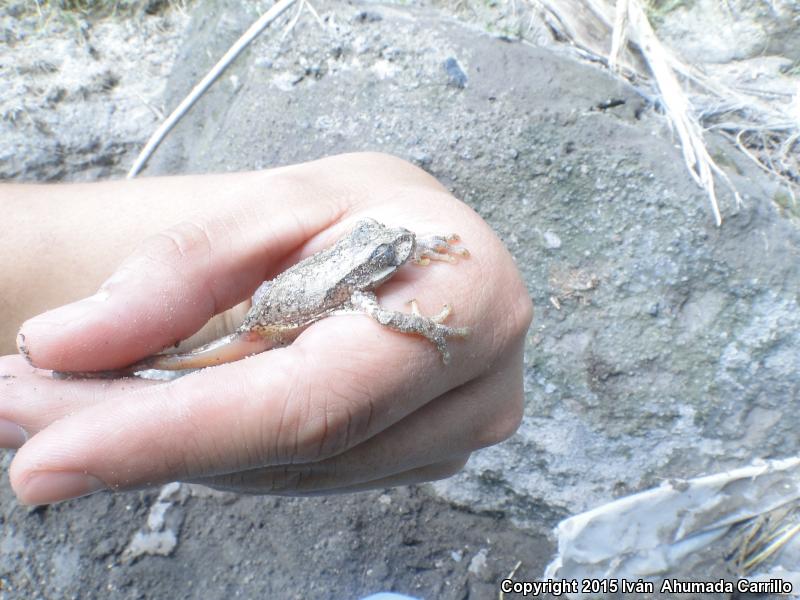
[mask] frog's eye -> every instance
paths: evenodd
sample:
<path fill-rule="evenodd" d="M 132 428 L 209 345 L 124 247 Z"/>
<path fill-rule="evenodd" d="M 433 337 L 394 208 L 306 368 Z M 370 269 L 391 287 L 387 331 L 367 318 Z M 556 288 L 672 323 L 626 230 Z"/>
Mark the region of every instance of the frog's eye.
<path fill-rule="evenodd" d="M 373 251 L 370 257 L 370 262 L 384 265 L 393 264 L 395 263 L 396 257 L 395 251 L 393 246 L 389 244 L 381 244 Z"/>

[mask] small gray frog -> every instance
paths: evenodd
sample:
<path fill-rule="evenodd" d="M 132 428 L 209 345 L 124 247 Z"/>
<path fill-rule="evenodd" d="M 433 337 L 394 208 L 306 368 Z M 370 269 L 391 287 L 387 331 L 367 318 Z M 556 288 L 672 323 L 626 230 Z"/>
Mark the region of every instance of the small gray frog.
<path fill-rule="evenodd" d="M 431 317 L 420 315 L 416 301 L 411 300 L 411 313 L 388 310 L 378 303 L 374 290 L 389 279 L 408 261 L 425 266 L 433 259 L 455 262 L 454 255 L 466 258 L 470 255 L 465 248 L 453 245 L 459 241 L 458 235 L 418 238 L 411 231 L 398 227 L 388 227 L 371 218 L 358 221 L 350 233 L 328 248 L 308 257 L 259 287 L 253 297 L 253 305 L 235 332 L 187 353 L 154 355 L 124 369 L 110 371 L 56 373 L 57 377 L 119 377 L 151 369 L 173 371 L 201 368 L 235 360 L 291 341 L 308 325 L 326 317 L 339 314 L 367 314 L 383 325 L 403 333 L 415 334 L 425 337 L 437 347 L 446 365 L 450 357 L 446 341 L 448 337 L 464 337 L 468 335 L 468 328 L 453 328 L 442 324 L 452 311 L 446 303 L 441 312 Z"/>

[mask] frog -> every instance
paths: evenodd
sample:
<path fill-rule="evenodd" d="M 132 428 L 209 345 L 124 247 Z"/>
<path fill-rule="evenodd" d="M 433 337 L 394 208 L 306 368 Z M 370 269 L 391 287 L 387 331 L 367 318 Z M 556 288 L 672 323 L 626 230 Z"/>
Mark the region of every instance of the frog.
<path fill-rule="evenodd" d="M 259 352 L 288 344 L 313 323 L 328 317 L 347 314 L 366 314 L 383 326 L 402 333 L 419 335 L 434 344 L 445 366 L 451 361 L 446 339 L 453 337 L 464 338 L 470 334 L 469 327 L 451 327 L 443 323 L 453 312 L 452 305 L 445 303 L 440 312 L 432 316 L 422 316 L 416 300 L 409 300 L 411 312 L 390 310 L 379 304 L 375 290 L 390 279 L 408 262 L 425 267 L 435 260 L 456 263 L 456 257 L 469 258 L 470 252 L 460 244 L 460 237 L 456 234 L 420 237 L 404 227 L 389 227 L 372 218 L 363 218 L 357 222 L 349 233 L 330 246 L 302 260 L 270 280 L 261 284 L 252 296 L 252 305 L 238 328 L 232 333 L 188 352 L 155 354 L 125 368 L 107 371 L 73 372 L 53 372 L 55 378 L 114 378 L 154 371 L 189 371 L 234 361 Z"/>

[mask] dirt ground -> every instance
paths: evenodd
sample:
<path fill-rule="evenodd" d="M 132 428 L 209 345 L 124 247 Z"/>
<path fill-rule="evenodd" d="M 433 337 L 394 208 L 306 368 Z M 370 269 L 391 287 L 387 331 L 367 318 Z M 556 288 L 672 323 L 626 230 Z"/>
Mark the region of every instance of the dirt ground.
<path fill-rule="evenodd" d="M 134 553 L 128 548 L 138 531 L 145 530 L 159 491 L 96 496 L 30 510 L 15 503 L 5 475 L 0 483 L 2 501 L 0 551 L 0 595 L 1 599 L 100 598 L 150 599 L 155 598 L 216 598 L 356 599 L 381 590 L 392 590 L 431 599 L 497 598 L 498 582 L 522 560 L 518 575 L 541 573 L 552 552 L 547 540 L 520 530 L 498 515 L 470 513 L 430 496 L 423 486 L 347 496 L 320 498 L 251 497 L 209 492 L 202 488 L 182 486 L 167 510 L 163 530 L 173 531 L 178 541 L 168 556 Z"/>

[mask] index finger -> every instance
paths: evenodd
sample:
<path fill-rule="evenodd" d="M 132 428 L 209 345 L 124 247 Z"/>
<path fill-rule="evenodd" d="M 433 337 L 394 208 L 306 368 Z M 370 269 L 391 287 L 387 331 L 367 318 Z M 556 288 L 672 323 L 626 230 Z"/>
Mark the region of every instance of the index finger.
<path fill-rule="evenodd" d="M 25 322 L 18 336 L 18 348 L 36 367 L 65 371 L 88 371 L 119 368 L 176 343 L 198 330 L 213 316 L 246 298 L 288 254 L 336 220 L 342 213 L 335 198 L 315 196 L 312 200 L 296 182 L 284 172 L 261 172 L 241 174 L 205 176 L 188 180 L 184 192 L 217 195 L 223 208 L 206 209 L 181 223 L 145 240 L 93 296 L 44 313 Z"/>

